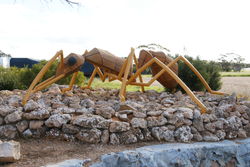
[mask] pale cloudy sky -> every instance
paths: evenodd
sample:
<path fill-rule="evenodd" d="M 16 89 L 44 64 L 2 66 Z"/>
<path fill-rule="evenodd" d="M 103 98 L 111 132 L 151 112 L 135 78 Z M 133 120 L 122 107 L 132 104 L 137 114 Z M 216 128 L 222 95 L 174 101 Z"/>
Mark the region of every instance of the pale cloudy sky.
<path fill-rule="evenodd" d="M 27 57 L 37 59 L 50 59 L 58 50 L 63 49 L 66 55 L 71 52 L 79 53 L 83 53 L 85 49 L 89 50 L 95 47 L 101 48 L 107 50 L 116 55 L 124 57 L 128 55 L 131 47 L 135 47 L 143 44 L 156 43 L 161 45 L 170 49 L 172 53 L 184 54 L 184 48 L 186 48 L 186 53 L 195 57 L 198 55 L 203 59 L 210 60 L 216 60 L 220 54 L 231 52 L 237 53 L 243 57 L 250 63 L 250 0 L 82 0 L 80 6 L 69 6 L 61 0 L 0 0 L 0 50 L 15 57 Z"/>

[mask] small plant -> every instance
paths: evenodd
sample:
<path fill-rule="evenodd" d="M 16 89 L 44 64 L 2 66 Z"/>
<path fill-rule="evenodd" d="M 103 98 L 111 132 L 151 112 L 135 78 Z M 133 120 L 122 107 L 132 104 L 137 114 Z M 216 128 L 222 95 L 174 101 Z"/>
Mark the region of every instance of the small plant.
<path fill-rule="evenodd" d="M 218 64 L 214 62 L 210 62 L 198 59 L 200 58 L 198 57 L 195 59 L 191 57 L 187 56 L 185 56 L 201 74 L 207 82 L 211 88 L 211 89 L 215 90 L 219 90 L 221 88 L 221 84 L 220 79 L 221 79 L 220 72 L 220 68 Z M 205 89 L 204 85 L 203 85 L 199 79 L 193 72 L 185 63 L 181 62 L 178 63 L 179 69 L 179 73 L 178 75 L 191 90 L 196 91 L 204 91 Z M 180 90 L 182 89 L 179 85 L 177 89 Z"/>
<path fill-rule="evenodd" d="M 0 90 L 12 90 L 20 87 L 18 72 L 18 69 L 16 68 L 6 68 L 0 67 Z"/>
<path fill-rule="evenodd" d="M 40 63 L 36 64 L 31 68 L 26 68 L 28 67 L 22 68 L 18 68 L 14 67 L 8 68 L 4 68 L 0 67 L 0 90 L 4 90 L 23 89 L 27 89 L 40 71 L 47 62 L 48 61 L 41 61 Z M 52 65 L 45 75 L 42 79 L 41 82 L 45 80 L 54 75 L 55 75 L 58 62 L 56 62 L 52 64 Z M 83 73 L 78 71 L 78 75 L 75 84 L 80 85 L 82 84 L 85 78 Z M 69 84 L 72 75 L 69 76 L 62 79 L 57 82 L 59 84 L 65 84 L 65 85 Z"/>

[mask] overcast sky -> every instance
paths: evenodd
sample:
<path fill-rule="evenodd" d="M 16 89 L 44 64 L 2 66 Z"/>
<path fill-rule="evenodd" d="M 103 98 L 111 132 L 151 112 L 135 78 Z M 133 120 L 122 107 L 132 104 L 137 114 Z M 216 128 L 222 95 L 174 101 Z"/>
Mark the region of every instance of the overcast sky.
<path fill-rule="evenodd" d="M 63 49 L 66 54 L 73 52 L 81 54 L 87 49 L 89 50 L 95 47 L 101 48 L 107 50 L 116 55 L 124 57 L 128 55 L 131 47 L 136 47 L 143 44 L 156 43 L 170 49 L 172 53 L 188 54 L 195 57 L 199 55 L 201 59 L 212 60 L 217 60 L 220 54 L 232 52 L 239 54 L 246 59 L 246 62 L 250 63 L 250 0 L 82 0 L 80 6 L 70 6 L 59 0 L 0 0 L 0 50 L 15 57 L 27 57 L 37 59 L 50 59 L 58 50 Z"/>

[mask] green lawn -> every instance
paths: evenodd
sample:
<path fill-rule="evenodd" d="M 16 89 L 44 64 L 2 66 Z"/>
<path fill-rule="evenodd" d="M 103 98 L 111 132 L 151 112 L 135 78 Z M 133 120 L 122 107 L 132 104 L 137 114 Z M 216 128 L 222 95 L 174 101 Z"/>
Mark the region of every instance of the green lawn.
<path fill-rule="evenodd" d="M 250 77 L 250 71 L 244 71 L 240 72 L 222 72 L 220 73 L 222 77 Z"/>
<path fill-rule="evenodd" d="M 121 87 L 121 82 L 119 81 L 115 81 L 109 82 L 107 81 L 103 82 L 100 80 L 101 79 L 95 78 L 91 86 L 93 88 L 98 88 L 115 89 L 120 89 Z M 151 86 L 149 87 L 145 87 L 145 90 L 155 90 L 159 92 L 165 91 L 163 87 L 155 86 Z M 128 85 L 127 87 L 127 91 L 140 91 L 141 89 L 141 87 L 137 86 Z M 87 80 L 85 84 L 87 84 Z"/>

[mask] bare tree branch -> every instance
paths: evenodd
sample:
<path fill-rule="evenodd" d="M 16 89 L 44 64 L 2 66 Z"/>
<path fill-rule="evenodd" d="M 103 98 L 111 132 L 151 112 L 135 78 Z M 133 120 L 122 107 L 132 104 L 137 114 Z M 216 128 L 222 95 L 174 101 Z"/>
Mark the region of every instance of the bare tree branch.
<path fill-rule="evenodd" d="M 70 5 L 79 5 L 81 3 L 70 1 L 72 0 L 63 0 L 66 2 Z"/>

